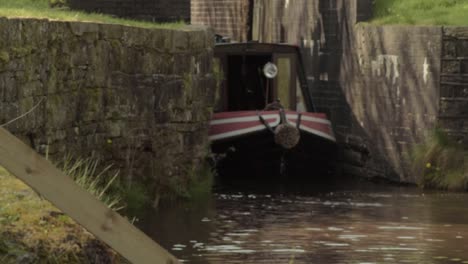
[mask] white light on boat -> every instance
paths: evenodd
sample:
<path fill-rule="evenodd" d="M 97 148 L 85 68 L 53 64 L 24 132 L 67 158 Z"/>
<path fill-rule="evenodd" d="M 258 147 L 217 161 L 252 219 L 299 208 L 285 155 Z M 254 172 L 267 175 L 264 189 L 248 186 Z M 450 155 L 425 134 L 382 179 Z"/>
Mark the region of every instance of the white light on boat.
<path fill-rule="evenodd" d="M 266 78 L 272 79 L 276 77 L 278 73 L 278 69 L 276 65 L 273 63 L 269 62 L 265 64 L 263 68 L 263 72 Z"/>

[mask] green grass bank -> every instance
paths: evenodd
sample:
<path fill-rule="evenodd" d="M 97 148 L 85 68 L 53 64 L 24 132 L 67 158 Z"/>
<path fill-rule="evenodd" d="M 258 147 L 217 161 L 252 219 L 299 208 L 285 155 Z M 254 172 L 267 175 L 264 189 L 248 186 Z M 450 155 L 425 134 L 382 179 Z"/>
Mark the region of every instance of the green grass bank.
<path fill-rule="evenodd" d="M 468 26 L 468 1 L 464 0 L 375 0 L 373 9 L 374 17 L 371 21 L 371 23 L 380 25 L 391 24 L 420 25 L 441 25 L 464 26 Z"/>
<path fill-rule="evenodd" d="M 108 15 L 93 13 L 89 13 L 69 10 L 67 7 L 51 8 L 50 4 L 50 0 L 0 0 L 0 17 L 19 18 L 41 18 L 53 20 L 68 21 L 91 22 L 111 24 L 116 24 L 147 28 L 164 28 L 175 29 L 183 27 L 185 24 L 184 22 L 172 23 L 156 23 L 117 18 Z"/>
<path fill-rule="evenodd" d="M 29 187 L 0 167 L 0 263 L 4 264 L 17 263 L 42 263 L 47 264 L 70 263 L 126 263 L 118 255 L 75 222 L 50 203 L 42 198 Z"/>

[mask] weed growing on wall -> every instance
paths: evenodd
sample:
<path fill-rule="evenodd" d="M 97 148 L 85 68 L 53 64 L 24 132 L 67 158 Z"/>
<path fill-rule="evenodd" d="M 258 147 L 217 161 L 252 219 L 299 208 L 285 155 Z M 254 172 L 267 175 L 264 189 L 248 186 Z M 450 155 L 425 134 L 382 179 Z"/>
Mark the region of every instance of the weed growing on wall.
<path fill-rule="evenodd" d="M 209 164 L 205 162 L 197 169 L 189 169 L 184 173 L 185 177 L 174 177 L 170 178 L 164 186 L 160 190 L 161 200 L 171 202 L 179 200 L 188 200 L 197 199 L 206 195 L 211 194 L 212 189 L 215 175 L 215 171 Z"/>
<path fill-rule="evenodd" d="M 464 150 L 460 144 L 453 142 L 443 130 L 439 129 L 434 129 L 429 135 L 423 143 L 416 146 L 412 152 L 412 162 L 413 170 L 419 178 L 419 185 L 423 187 L 438 188 L 450 190 L 468 190 L 468 151 Z"/>

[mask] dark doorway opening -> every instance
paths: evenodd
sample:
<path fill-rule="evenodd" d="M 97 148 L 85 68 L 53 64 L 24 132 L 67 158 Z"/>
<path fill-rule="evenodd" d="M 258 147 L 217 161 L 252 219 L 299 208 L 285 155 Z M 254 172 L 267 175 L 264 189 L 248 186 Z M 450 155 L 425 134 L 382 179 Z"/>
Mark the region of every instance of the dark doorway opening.
<path fill-rule="evenodd" d="M 227 81 L 228 85 L 228 111 L 253 110 L 264 109 L 266 101 L 271 102 L 273 97 L 272 90 L 272 82 L 267 82 L 266 78 L 263 74 L 263 66 L 272 59 L 270 55 L 251 55 L 247 56 L 233 55 L 228 57 L 228 77 Z M 267 83 L 269 87 L 268 100 L 266 100 L 266 89 Z"/>

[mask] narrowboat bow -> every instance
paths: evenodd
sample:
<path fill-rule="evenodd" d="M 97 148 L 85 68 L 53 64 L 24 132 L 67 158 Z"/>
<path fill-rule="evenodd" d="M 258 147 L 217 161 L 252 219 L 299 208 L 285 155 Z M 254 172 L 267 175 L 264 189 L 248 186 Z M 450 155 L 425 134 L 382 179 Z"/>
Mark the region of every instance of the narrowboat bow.
<path fill-rule="evenodd" d="M 219 156 L 218 167 L 222 174 L 239 174 L 241 170 L 257 174 L 269 174 L 278 172 L 282 175 L 287 167 L 287 172 L 301 173 L 313 163 L 321 164 L 328 163 L 333 157 L 336 149 L 335 138 L 331 123 L 325 114 L 316 112 L 310 95 L 310 91 L 305 76 L 302 61 L 297 47 L 289 45 L 258 43 L 229 43 L 215 45 L 215 65 L 224 76 L 218 95 L 219 99 L 210 125 L 209 137 L 212 145 L 212 152 Z"/>

